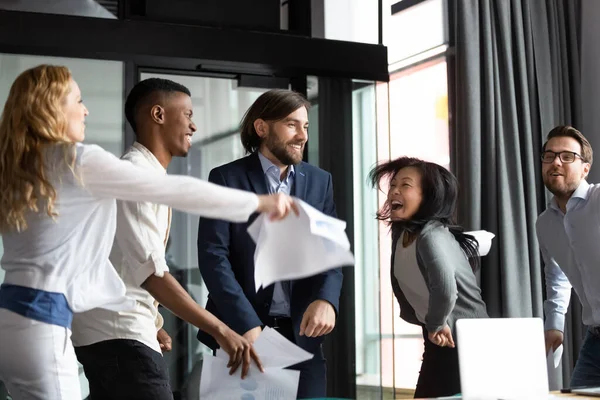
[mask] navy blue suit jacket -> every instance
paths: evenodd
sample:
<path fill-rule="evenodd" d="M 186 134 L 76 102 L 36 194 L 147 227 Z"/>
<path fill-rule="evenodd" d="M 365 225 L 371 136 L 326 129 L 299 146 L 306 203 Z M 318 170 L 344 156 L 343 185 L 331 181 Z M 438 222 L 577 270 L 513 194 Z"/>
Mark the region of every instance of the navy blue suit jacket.
<path fill-rule="evenodd" d="M 243 334 L 254 327 L 267 324 L 273 293 L 273 284 L 256 292 L 254 277 L 254 260 L 255 244 L 247 232 L 247 228 L 258 215 L 254 213 L 247 223 L 231 223 L 221 220 L 201 218 L 199 224 L 198 243 L 198 260 L 201 273 L 209 292 L 206 308 L 237 333 Z M 332 304 L 337 314 L 343 277 L 341 269 L 333 269 L 321 274 L 307 278 L 290 282 L 290 311 L 296 337 L 296 344 L 308 351 L 314 351 L 323 342 L 323 337 L 313 338 L 298 335 L 303 315 L 309 304 L 318 299 L 325 300 Z M 303 162 L 295 166 L 295 176 L 291 195 L 299 198 L 327 215 L 336 216 L 331 175 L 325 171 Z M 248 156 L 212 170 L 208 181 L 225 186 L 263 194 L 268 193 L 263 170 L 257 152 Z M 213 350 L 217 347 L 217 343 L 210 335 L 200 330 L 197 338 Z"/>

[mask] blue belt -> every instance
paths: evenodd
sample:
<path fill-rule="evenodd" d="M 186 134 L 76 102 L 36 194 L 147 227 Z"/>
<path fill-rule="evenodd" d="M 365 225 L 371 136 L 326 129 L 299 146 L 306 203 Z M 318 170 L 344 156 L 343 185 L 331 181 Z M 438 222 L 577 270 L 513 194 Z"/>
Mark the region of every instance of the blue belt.
<path fill-rule="evenodd" d="M 0 287 L 0 307 L 9 310 L 27 318 L 63 327 L 70 328 L 73 318 L 73 314 L 63 293 L 49 292 L 37 289 L 9 284 L 2 284 Z"/>

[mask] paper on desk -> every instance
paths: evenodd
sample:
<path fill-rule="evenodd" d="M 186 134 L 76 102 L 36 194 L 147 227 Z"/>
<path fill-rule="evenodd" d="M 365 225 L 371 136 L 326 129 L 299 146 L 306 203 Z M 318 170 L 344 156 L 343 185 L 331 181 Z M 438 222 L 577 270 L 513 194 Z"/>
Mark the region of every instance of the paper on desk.
<path fill-rule="evenodd" d="M 200 399 L 236 400 L 256 400 L 260 399 L 271 400 L 295 400 L 299 382 L 299 371 L 280 369 L 267 369 L 262 373 L 256 369 L 251 369 L 243 381 L 239 372 L 233 375 L 229 375 L 229 368 L 227 368 L 227 362 L 217 357 L 207 356 L 203 361 L 200 385 Z"/>
<path fill-rule="evenodd" d="M 255 342 L 253 346 L 261 361 L 265 369 L 279 368 L 280 369 L 288 367 L 313 358 L 313 354 L 309 353 L 287 339 L 274 329 L 269 327 L 265 327 Z M 222 349 L 218 349 L 216 353 L 217 357 L 225 361 L 229 360 L 229 356 Z M 250 366 L 258 371 L 254 363 Z"/>
<path fill-rule="evenodd" d="M 559 365 L 562 357 L 563 351 L 563 345 L 562 344 L 554 351 L 553 352 L 552 348 L 548 351 L 547 358 L 547 363 L 549 368 L 553 366 L 554 368 L 558 368 Z"/>
<path fill-rule="evenodd" d="M 475 237 L 479 244 L 479 252 L 480 256 L 484 256 L 488 254 L 491 248 L 492 240 L 496 235 L 492 233 L 484 230 L 473 231 L 465 232 L 465 234 L 469 234 Z"/>
<path fill-rule="evenodd" d="M 255 282 L 257 291 L 277 281 L 299 279 L 315 275 L 336 267 L 354 265 L 354 258 L 350 249 L 350 243 L 345 232 L 346 222 L 326 215 L 299 199 L 295 198 L 299 211 L 299 216 L 292 214 L 280 221 L 270 221 L 268 216 L 261 215 L 249 226 L 248 232 L 256 244 L 255 259 Z"/>

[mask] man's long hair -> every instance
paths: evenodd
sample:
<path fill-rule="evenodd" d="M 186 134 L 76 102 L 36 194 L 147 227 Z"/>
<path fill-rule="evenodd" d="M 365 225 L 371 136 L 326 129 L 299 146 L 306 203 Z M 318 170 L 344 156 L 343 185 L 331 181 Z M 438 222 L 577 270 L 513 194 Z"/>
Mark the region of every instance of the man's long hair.
<path fill-rule="evenodd" d="M 274 89 L 266 92 L 259 96 L 245 114 L 240 124 L 241 134 L 241 141 L 246 153 L 253 153 L 260 147 L 261 139 L 254 127 L 254 122 L 258 119 L 262 119 L 267 122 L 276 122 L 285 118 L 290 114 L 302 107 L 306 107 L 307 111 L 310 107 L 310 102 L 301 94 L 294 91 L 281 89 Z"/>

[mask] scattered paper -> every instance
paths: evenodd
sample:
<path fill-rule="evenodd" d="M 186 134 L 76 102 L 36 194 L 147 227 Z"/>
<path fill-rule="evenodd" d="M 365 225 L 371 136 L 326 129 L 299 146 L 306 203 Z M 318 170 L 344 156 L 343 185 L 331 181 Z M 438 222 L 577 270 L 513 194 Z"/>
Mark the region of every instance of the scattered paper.
<path fill-rule="evenodd" d="M 299 381 L 299 372 L 285 369 L 285 368 L 313 358 L 313 354 L 309 353 L 288 340 L 273 328 L 265 327 L 253 345 L 266 371 L 262 374 L 254 362 L 250 365 L 249 374 L 245 379 L 241 380 L 241 371 L 231 376 L 227 367 L 229 356 L 221 349 L 217 350 L 216 357 L 206 356 L 203 361 L 200 388 L 200 398 L 227 400 L 231 399 L 240 400 L 257 400 L 261 399 L 272 400 L 295 400 Z"/>
<path fill-rule="evenodd" d="M 488 254 L 491 248 L 492 240 L 496 235 L 492 233 L 484 230 L 473 231 L 465 232 L 465 234 L 469 234 L 475 237 L 479 244 L 479 252 L 480 256 L 484 256 Z"/>
<path fill-rule="evenodd" d="M 309 353 L 290 341 L 274 329 L 266 326 L 255 342 L 253 346 L 261 361 L 265 369 L 279 368 L 280 369 L 288 367 L 313 358 L 313 354 Z M 216 353 L 217 358 L 227 361 L 229 357 L 222 349 L 218 349 Z M 250 367 L 258 369 L 254 363 Z"/>
<path fill-rule="evenodd" d="M 274 368 L 266 370 L 262 373 L 256 369 L 251 369 L 243 381 L 239 372 L 230 376 L 226 361 L 216 357 L 209 356 L 204 358 L 200 383 L 200 399 L 236 400 L 295 400 L 299 382 L 299 371 Z"/>
<path fill-rule="evenodd" d="M 346 222 L 326 215 L 299 199 L 295 198 L 299 211 L 299 216 L 292 214 L 280 221 L 270 221 L 268 216 L 261 215 L 248 227 L 248 232 L 256 244 L 255 259 L 255 279 L 256 291 L 278 281 L 299 279 L 315 275 L 333 268 L 355 265 L 348 238 L 345 232 Z"/>
<path fill-rule="evenodd" d="M 549 367 L 559 368 L 558 367 L 562 358 L 563 350 L 563 345 L 561 344 L 555 351 L 551 348 L 548 352 L 547 357 L 547 362 Z"/>

